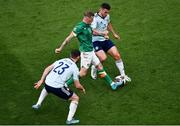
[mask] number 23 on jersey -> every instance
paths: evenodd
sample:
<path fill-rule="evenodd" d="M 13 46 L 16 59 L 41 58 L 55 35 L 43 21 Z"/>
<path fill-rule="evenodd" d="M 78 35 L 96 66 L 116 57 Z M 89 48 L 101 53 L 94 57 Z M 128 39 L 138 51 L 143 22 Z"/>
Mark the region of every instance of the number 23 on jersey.
<path fill-rule="evenodd" d="M 69 68 L 69 65 L 68 65 L 63 62 L 59 62 L 59 65 L 56 67 L 55 67 L 53 71 L 56 73 L 58 73 L 60 75 L 64 73 L 65 69 Z"/>

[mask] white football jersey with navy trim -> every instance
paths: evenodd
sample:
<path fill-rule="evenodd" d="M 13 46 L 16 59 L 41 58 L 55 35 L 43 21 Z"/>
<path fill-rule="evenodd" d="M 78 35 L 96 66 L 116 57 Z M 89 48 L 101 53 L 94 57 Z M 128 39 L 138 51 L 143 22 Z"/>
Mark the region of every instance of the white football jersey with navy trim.
<path fill-rule="evenodd" d="M 97 31 L 101 31 L 102 32 L 107 30 L 107 27 L 110 21 L 110 15 L 108 15 L 104 18 L 103 18 L 97 13 L 96 12 L 93 20 L 93 21 L 91 25 L 92 29 L 96 29 Z M 104 41 L 107 40 L 103 37 L 105 36 L 98 35 L 93 35 L 92 39 L 93 43 L 95 41 Z"/>
<path fill-rule="evenodd" d="M 56 88 L 60 88 L 64 86 L 65 86 L 65 82 L 72 77 L 73 77 L 73 80 L 79 80 L 79 70 L 76 64 L 72 60 L 68 58 L 64 58 L 64 59 L 59 60 L 53 63 L 54 67 L 47 76 L 45 80 L 45 83 L 49 86 Z"/>

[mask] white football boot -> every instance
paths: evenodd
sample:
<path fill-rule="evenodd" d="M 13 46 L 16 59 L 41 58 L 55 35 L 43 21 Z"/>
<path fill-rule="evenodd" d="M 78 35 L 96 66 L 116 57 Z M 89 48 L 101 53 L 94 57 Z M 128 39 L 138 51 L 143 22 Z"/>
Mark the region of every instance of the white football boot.
<path fill-rule="evenodd" d="M 93 80 L 97 79 L 97 70 L 93 64 L 91 67 L 91 75 L 92 79 L 95 79 Z"/>
<path fill-rule="evenodd" d="M 42 106 L 40 104 L 36 104 L 31 107 L 36 110 L 37 110 Z"/>

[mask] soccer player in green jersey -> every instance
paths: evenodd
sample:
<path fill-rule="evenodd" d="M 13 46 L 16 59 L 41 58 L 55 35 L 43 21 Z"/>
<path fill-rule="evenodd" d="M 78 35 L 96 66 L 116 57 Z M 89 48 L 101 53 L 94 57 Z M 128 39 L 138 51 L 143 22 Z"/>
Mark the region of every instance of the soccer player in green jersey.
<path fill-rule="evenodd" d="M 55 53 L 60 53 L 66 44 L 68 44 L 73 37 L 77 37 L 78 41 L 80 42 L 80 46 L 79 49 L 81 53 L 81 67 L 80 71 L 79 76 L 82 77 L 86 75 L 89 68 L 92 63 L 95 67 L 96 67 L 98 71 L 98 75 L 106 80 L 113 90 L 116 90 L 118 86 L 122 85 L 124 83 L 122 82 L 113 82 L 111 78 L 109 76 L 105 71 L 103 68 L 102 63 L 101 65 L 100 61 L 96 55 L 93 49 L 92 36 L 92 31 L 91 26 L 90 26 L 92 22 L 94 17 L 94 13 L 89 11 L 84 13 L 84 16 L 81 22 L 76 25 L 73 30 L 69 35 L 64 41 L 59 48 L 55 49 Z M 71 82 L 67 83 L 70 84 L 70 83 Z"/>

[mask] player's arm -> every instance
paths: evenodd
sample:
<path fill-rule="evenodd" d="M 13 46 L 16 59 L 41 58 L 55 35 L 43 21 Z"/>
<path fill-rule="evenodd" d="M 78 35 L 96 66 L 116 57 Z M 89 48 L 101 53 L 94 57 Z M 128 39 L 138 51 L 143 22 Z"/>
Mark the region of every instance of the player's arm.
<path fill-rule="evenodd" d="M 111 33 L 112 31 L 113 36 L 117 39 L 120 39 L 120 36 L 115 32 L 111 23 L 109 21 L 108 25 L 108 29 Z"/>
<path fill-rule="evenodd" d="M 96 18 L 94 18 L 92 23 L 91 24 L 92 32 L 93 30 L 93 35 L 98 36 L 102 36 L 106 38 L 107 39 L 109 39 L 108 32 L 109 34 L 108 30 L 102 31 L 98 30 L 97 28 L 98 20 L 97 22 Z"/>
<path fill-rule="evenodd" d="M 93 35 L 102 36 L 106 37 L 106 35 L 107 37 L 109 32 L 107 30 L 105 31 L 100 31 L 97 29 L 97 25 L 98 21 L 97 22 L 96 18 L 94 18 L 92 24 L 91 22 L 91 26 L 93 33 Z"/>
<path fill-rule="evenodd" d="M 93 35 L 97 35 L 104 36 L 108 35 L 109 32 L 107 30 L 105 31 L 99 31 L 95 29 L 93 29 Z"/>
<path fill-rule="evenodd" d="M 109 34 L 108 30 L 104 31 L 99 31 L 95 29 L 93 29 L 93 35 L 96 35 L 103 36 L 107 39 L 109 39 L 108 32 Z"/>
<path fill-rule="evenodd" d="M 42 75 L 40 80 L 39 81 L 35 83 L 34 88 L 37 89 L 41 86 L 49 72 L 53 69 L 54 65 L 52 63 L 50 66 L 46 67 Z"/>
<path fill-rule="evenodd" d="M 79 70 L 76 66 L 76 68 L 74 68 L 73 75 L 74 84 L 76 88 L 84 92 L 85 94 L 85 90 L 84 87 L 80 84 L 79 77 Z"/>
<path fill-rule="evenodd" d="M 74 84 L 76 88 L 83 92 L 85 94 L 86 93 L 84 87 L 80 84 L 79 80 L 74 80 Z"/>
<path fill-rule="evenodd" d="M 60 46 L 60 47 L 55 49 L 55 53 L 60 53 L 64 47 L 68 44 L 73 37 L 75 37 L 74 32 L 71 32 L 66 38 Z"/>

